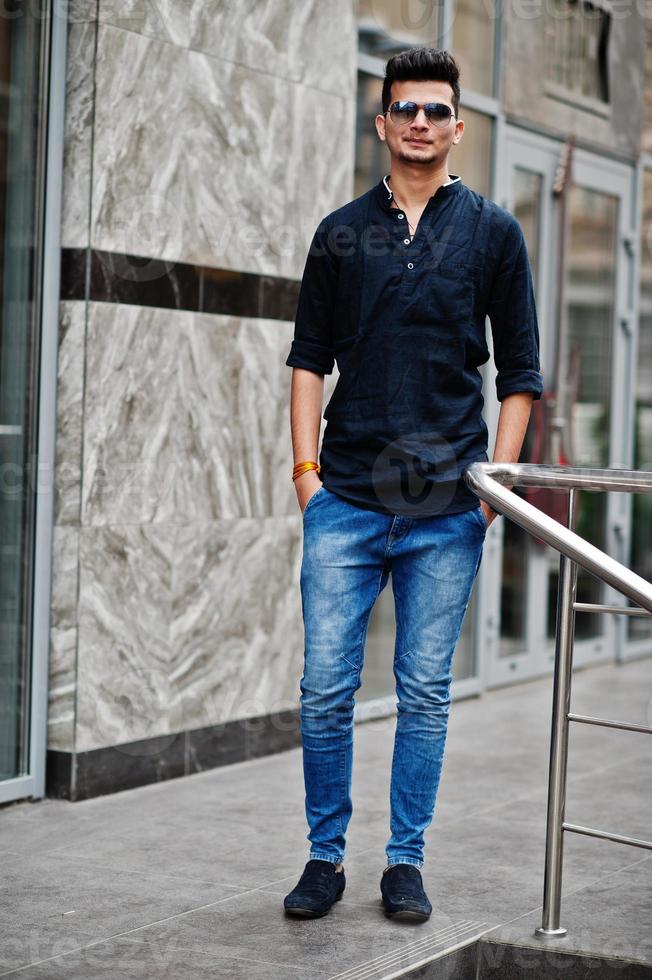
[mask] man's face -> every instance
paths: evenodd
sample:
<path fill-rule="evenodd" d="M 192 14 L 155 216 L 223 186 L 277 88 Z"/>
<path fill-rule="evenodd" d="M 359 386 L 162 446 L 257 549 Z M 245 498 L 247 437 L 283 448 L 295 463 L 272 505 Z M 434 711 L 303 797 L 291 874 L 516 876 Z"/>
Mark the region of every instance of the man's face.
<path fill-rule="evenodd" d="M 452 145 L 457 144 L 461 138 L 464 128 L 464 123 L 453 116 L 445 127 L 439 127 L 429 123 L 424 111 L 420 108 L 415 119 L 404 124 L 394 123 L 389 112 L 385 116 L 381 113 L 376 116 L 376 127 L 380 139 L 386 141 L 392 158 L 396 158 L 406 162 L 421 164 L 444 163 Z M 440 102 L 449 106 L 453 112 L 452 89 L 448 83 L 431 81 L 402 81 L 392 83 L 390 104 L 399 100 L 411 101 L 421 104 L 428 102 Z"/>

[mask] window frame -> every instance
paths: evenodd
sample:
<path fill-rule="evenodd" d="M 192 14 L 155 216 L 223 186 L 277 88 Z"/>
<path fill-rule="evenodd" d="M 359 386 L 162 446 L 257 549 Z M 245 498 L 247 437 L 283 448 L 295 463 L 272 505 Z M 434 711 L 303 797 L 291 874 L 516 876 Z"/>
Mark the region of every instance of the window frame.
<path fill-rule="evenodd" d="M 608 119 L 612 116 L 611 90 L 609 74 L 609 48 L 613 19 L 613 5 L 611 0 L 562 0 L 568 4 L 575 4 L 583 9 L 591 8 L 607 15 L 603 22 L 599 39 L 597 60 L 600 85 L 604 90 L 605 98 L 585 94 L 579 90 L 569 88 L 548 76 L 551 68 L 547 47 L 549 42 L 544 31 L 544 93 L 546 97 L 601 116 Z M 565 62 L 561 67 L 568 74 L 568 66 Z M 572 70 L 571 75 L 575 78 L 576 73 Z M 572 63 L 569 68 L 575 68 Z"/>

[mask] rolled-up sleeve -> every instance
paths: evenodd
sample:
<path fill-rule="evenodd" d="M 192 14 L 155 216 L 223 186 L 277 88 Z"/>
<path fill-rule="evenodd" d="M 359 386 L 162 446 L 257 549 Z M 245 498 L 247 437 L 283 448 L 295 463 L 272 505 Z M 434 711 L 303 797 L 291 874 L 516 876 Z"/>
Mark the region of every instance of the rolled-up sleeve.
<path fill-rule="evenodd" d="M 487 312 L 490 320 L 493 340 L 494 359 L 497 370 L 496 381 L 497 398 L 500 402 L 508 395 L 518 392 L 532 392 L 535 399 L 541 398 L 543 391 L 543 378 L 540 370 L 539 351 L 539 335 L 533 283 L 525 239 L 520 224 L 512 215 L 504 238 L 500 262 L 492 284 Z"/>
<path fill-rule="evenodd" d="M 333 314 L 337 283 L 337 259 L 329 245 L 327 224 L 323 220 L 314 234 L 307 257 L 300 288 L 295 324 L 294 335 L 286 365 L 303 368 L 322 375 L 332 373 L 335 361 L 333 346 Z"/>

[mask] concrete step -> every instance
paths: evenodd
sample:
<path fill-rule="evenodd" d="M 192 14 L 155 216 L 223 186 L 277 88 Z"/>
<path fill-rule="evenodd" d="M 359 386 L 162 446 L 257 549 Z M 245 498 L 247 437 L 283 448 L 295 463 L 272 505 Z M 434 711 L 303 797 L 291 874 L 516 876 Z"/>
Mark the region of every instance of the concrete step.
<path fill-rule="evenodd" d="M 425 944 L 421 950 L 401 947 L 401 962 L 385 957 L 329 978 L 329 980 L 431 980 L 553 980 L 557 977 L 564 980 L 652 980 L 652 964 L 618 957 L 605 957 L 587 954 L 562 952 L 543 945 L 531 946 L 494 941 L 482 937 L 461 943 L 453 952 L 449 948 L 439 953 L 428 950 Z M 416 956 L 413 965 L 406 965 L 405 960 L 410 955 Z"/>

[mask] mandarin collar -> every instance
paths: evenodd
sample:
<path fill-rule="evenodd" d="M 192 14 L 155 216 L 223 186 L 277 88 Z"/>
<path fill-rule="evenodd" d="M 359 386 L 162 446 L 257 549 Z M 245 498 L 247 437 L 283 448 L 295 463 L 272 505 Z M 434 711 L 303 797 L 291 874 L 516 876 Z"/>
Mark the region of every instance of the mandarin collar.
<path fill-rule="evenodd" d="M 376 187 L 376 198 L 380 206 L 387 211 L 395 211 L 391 206 L 392 194 L 386 183 L 387 179 L 391 175 L 387 174 L 378 183 Z M 436 197 L 441 197 L 457 193 L 460 189 L 462 185 L 462 180 L 459 175 L 449 174 L 449 178 L 452 182 L 440 186 L 435 193 L 429 200 L 430 202 Z"/>

